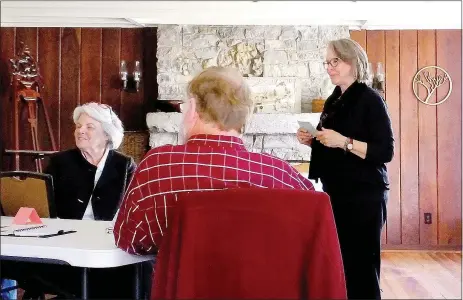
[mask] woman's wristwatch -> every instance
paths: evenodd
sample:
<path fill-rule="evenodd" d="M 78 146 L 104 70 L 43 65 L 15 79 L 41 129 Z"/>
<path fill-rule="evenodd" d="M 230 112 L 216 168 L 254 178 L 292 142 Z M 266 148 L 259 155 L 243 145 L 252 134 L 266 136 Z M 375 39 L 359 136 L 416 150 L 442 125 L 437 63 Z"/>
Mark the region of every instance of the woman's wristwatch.
<path fill-rule="evenodd" d="M 346 140 L 344 146 L 344 150 L 350 152 L 353 148 L 353 139 L 351 138 L 346 138 Z"/>

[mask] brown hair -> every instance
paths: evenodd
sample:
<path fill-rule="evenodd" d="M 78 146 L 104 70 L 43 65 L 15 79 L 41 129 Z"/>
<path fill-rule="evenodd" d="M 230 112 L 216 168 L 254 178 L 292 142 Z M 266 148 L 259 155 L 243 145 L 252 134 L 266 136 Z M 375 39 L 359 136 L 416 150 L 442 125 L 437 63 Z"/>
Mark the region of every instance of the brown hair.
<path fill-rule="evenodd" d="M 189 83 L 188 90 L 188 94 L 196 100 L 197 114 L 206 122 L 211 122 L 216 124 L 221 130 L 228 131 L 234 129 L 241 133 L 252 111 L 253 103 L 250 97 L 250 93 L 249 88 L 242 76 L 236 69 L 221 67 L 211 67 L 206 69 L 199 74 Z"/>

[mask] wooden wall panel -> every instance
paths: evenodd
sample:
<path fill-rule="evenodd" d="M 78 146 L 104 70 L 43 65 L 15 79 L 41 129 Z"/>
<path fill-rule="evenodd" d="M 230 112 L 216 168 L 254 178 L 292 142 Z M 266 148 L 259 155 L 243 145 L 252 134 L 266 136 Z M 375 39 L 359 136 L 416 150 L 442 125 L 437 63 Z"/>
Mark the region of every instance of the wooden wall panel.
<path fill-rule="evenodd" d="M 101 103 L 101 70 L 102 48 L 102 28 L 81 28 L 81 58 L 80 65 L 81 63 L 80 82 L 80 105 L 89 102 L 94 102 Z"/>
<path fill-rule="evenodd" d="M 366 52 L 367 48 L 367 31 L 363 30 L 359 31 L 351 31 L 350 34 L 351 38 L 360 44 L 360 45 Z"/>
<path fill-rule="evenodd" d="M 60 132 L 61 136 L 60 141 L 60 149 L 68 149 L 75 146 L 74 131 L 74 126 L 72 120 L 72 114 L 75 107 L 80 104 L 80 70 L 81 28 L 63 28 L 61 31 L 61 50 L 62 54 L 61 65 L 61 99 L 62 99 L 60 108 L 61 112 Z"/>
<path fill-rule="evenodd" d="M 366 50 L 368 54 L 369 61 L 373 66 L 373 71 L 376 72 L 376 65 L 379 61 L 384 64 L 385 58 L 385 31 L 367 31 L 366 38 L 367 43 Z"/>
<path fill-rule="evenodd" d="M 0 60 L 0 82 L 2 86 L 0 94 L 2 109 L 0 113 L 0 148 L 13 149 L 12 138 L 12 116 L 9 85 L 10 81 L 9 75 L 11 71 L 9 59 L 15 57 L 20 41 L 25 42 L 38 62 L 45 85 L 41 92 L 49 113 L 58 149 L 65 150 L 75 146 L 73 134 L 74 126 L 72 119 L 73 110 L 77 105 L 92 101 L 108 104 L 121 117 L 126 129 L 135 131 L 146 130 L 145 115 L 150 106 L 146 102 L 155 102 L 157 97 L 156 66 L 156 28 L 136 29 L 102 28 L 0 28 L 1 47 Z M 129 63 L 129 71 L 132 72 L 135 60 L 142 62 L 142 87 L 138 93 L 132 91 L 121 93 L 121 84 L 119 72 L 121 58 Z M 21 132 L 22 136 L 20 149 L 33 149 L 25 111 L 22 116 Z M 43 115 L 39 115 L 39 136 L 43 150 L 51 150 L 51 145 L 45 125 Z M 32 160 L 22 157 L 21 170 L 36 170 Z M 14 167 L 12 157 L 2 158 L 2 168 L 10 170 Z M 145 53 L 153 56 L 145 59 Z"/>
<path fill-rule="evenodd" d="M 390 194 L 388 206 L 387 246 L 413 249 L 455 246 L 461 246 L 461 185 L 461 150 L 462 138 L 461 126 L 462 122 L 461 103 L 461 30 L 445 30 L 401 31 L 384 31 L 386 86 L 385 96 L 391 118 L 395 139 L 395 157 L 388 165 L 390 181 Z M 445 68 L 451 75 L 454 83 L 452 93 L 447 102 L 436 107 L 423 104 L 416 99 L 412 90 L 412 80 L 417 70 L 421 67 L 435 65 Z M 353 31 L 350 36 L 362 45 L 366 45 L 367 54 L 372 62 L 382 55 L 382 31 Z M 432 96 L 431 103 L 448 91 L 443 87 Z M 432 214 L 432 224 L 424 224 L 424 212 Z M 418 92 L 422 97 L 427 92 L 421 87 Z"/>
<path fill-rule="evenodd" d="M 461 212 L 462 190 L 461 164 L 462 146 L 461 138 L 462 134 L 461 130 L 462 122 L 462 99 L 461 84 L 462 80 L 461 71 L 462 64 L 460 59 L 462 55 L 461 44 L 461 30 L 443 30 L 436 33 L 437 60 L 438 66 L 442 67 L 448 71 L 453 81 L 453 89 L 450 97 L 442 104 L 437 107 L 437 146 L 438 180 L 439 244 L 444 245 L 461 245 L 462 226 Z M 438 97 L 442 97 L 446 91 L 437 89 Z"/>
<path fill-rule="evenodd" d="M 383 60 L 386 72 L 386 100 L 391 117 L 395 138 L 395 157 L 388 167 L 391 185 L 388 207 L 387 244 L 430 247 L 434 245 L 461 245 L 461 48 L 461 30 L 451 31 L 353 31 L 351 36 L 365 48 L 372 62 Z M 156 28 L 139 29 L 21 28 L 0 28 L 0 97 L 1 103 L 0 119 L 1 147 L 12 148 L 12 116 L 9 98 L 9 59 L 16 55 L 18 41 L 25 41 L 35 54 L 46 85 L 43 93 L 52 121 L 52 126 L 56 126 L 56 138 L 62 151 L 74 146 L 72 112 L 76 105 L 95 97 L 112 106 L 121 117 L 127 130 L 145 130 L 145 115 L 157 97 L 156 74 Z M 418 67 L 434 62 L 450 72 L 454 82 L 454 90 L 447 102 L 435 108 L 426 107 L 416 100 L 412 92 L 411 81 Z M 131 73 L 135 60 L 142 61 L 143 77 L 140 93 L 120 92 L 119 67 L 121 59 L 126 59 Z M 423 212 L 432 212 L 434 224 L 424 225 Z M 4 157 L 2 168 L 9 169 L 13 168 L 12 157 Z M 26 161 L 21 167 L 33 170 L 33 165 Z M 84 63 L 88 61 L 94 61 L 97 66 Z"/>
<path fill-rule="evenodd" d="M 15 53 L 15 38 L 16 30 L 13 28 L 1 28 L 0 33 L 0 113 L 0 126 L 0 135 L 1 133 L 0 142 L 1 160 L 2 166 L 0 170 L 7 170 L 12 168 L 13 158 L 10 156 L 3 156 L 3 150 L 12 146 L 13 136 L 13 109 L 12 100 L 10 96 L 11 94 L 11 84 L 10 86 L 11 79 L 9 70 L 11 69 L 9 59 L 13 58 Z"/>
<path fill-rule="evenodd" d="M 401 170 L 400 165 L 401 150 L 400 127 L 400 94 L 399 49 L 399 31 L 385 31 L 385 71 L 385 98 L 388 108 L 392 124 L 394 137 L 394 156 L 392 161 L 387 165 L 390 184 L 389 198 L 387 208 L 388 208 L 387 227 L 387 244 L 397 245 L 401 244 L 402 237 L 401 232 L 402 221 L 401 214 L 401 189 L 400 174 Z"/>
<path fill-rule="evenodd" d="M 401 127 L 401 182 L 402 244 L 419 244 L 419 229 L 420 227 L 418 191 L 418 104 L 412 90 L 412 81 L 417 69 L 417 31 L 409 30 L 400 32 L 400 69 Z"/>
<path fill-rule="evenodd" d="M 38 28 L 33 27 L 35 28 L 17 28 L 16 31 L 16 42 L 15 40 L 17 52 L 21 49 L 19 44 L 24 43 L 30 49 L 31 53 L 34 57 L 37 57 L 37 40 Z"/>
<path fill-rule="evenodd" d="M 418 105 L 418 119 L 419 125 L 418 130 L 419 136 L 418 140 L 419 162 L 419 207 L 420 229 L 420 243 L 424 245 L 437 245 L 437 161 L 436 107 L 426 105 L 416 102 Z M 418 69 L 428 66 L 436 65 L 435 31 L 432 30 L 418 31 Z M 424 213 L 430 213 L 434 222 L 431 224 L 424 224 Z M 424 97 L 427 93 L 425 88 L 421 86 L 418 90 L 420 97 Z M 433 101 L 434 103 L 437 95 L 433 95 Z M 432 73 L 433 77 L 436 74 Z"/>
<path fill-rule="evenodd" d="M 121 94 L 121 112 L 120 116 L 126 130 L 134 130 L 137 128 L 146 128 L 146 120 L 145 111 L 143 103 L 144 87 L 146 78 L 142 78 L 143 82 L 138 93 L 122 91 Z M 135 65 L 135 61 L 143 62 L 142 57 L 142 32 L 123 28 L 121 32 L 121 60 L 126 60 L 129 73 L 132 73 Z M 145 69 L 145 66 L 141 67 Z"/>
<path fill-rule="evenodd" d="M 376 67 L 378 62 L 382 63 L 384 69 L 385 53 L 385 36 L 384 31 L 366 31 L 366 47 L 365 49 L 369 55 L 368 54 L 369 61 L 372 65 L 372 71 L 376 73 Z M 383 229 L 381 240 L 384 245 L 387 241 L 387 223 Z"/>
<path fill-rule="evenodd" d="M 121 35 L 121 29 L 115 28 L 104 28 L 102 31 L 102 93 L 101 102 L 110 105 L 115 113 L 120 117 L 121 105 L 121 91 L 120 87 L 121 85 L 119 74 L 120 69 Z"/>
<path fill-rule="evenodd" d="M 60 145 L 60 84 L 61 45 L 60 40 L 61 39 L 60 28 L 40 28 L 38 34 L 38 58 L 39 66 L 43 79 L 44 87 L 41 91 L 42 100 L 47 110 L 50 120 L 50 124 L 53 130 L 55 142 L 57 147 Z M 39 130 L 39 139 L 43 141 L 42 148 L 44 150 L 52 150 L 51 140 L 47 130 Z M 45 125 L 44 120 L 44 116 L 40 116 L 39 123 Z"/>

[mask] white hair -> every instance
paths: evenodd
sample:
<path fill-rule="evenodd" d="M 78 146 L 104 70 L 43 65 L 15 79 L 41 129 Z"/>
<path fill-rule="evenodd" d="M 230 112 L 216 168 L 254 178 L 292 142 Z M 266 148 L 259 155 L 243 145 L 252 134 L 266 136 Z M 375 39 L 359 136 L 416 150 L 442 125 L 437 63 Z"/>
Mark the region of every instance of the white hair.
<path fill-rule="evenodd" d="M 82 105 L 75 108 L 73 114 L 73 120 L 75 124 L 82 113 L 86 113 L 88 115 L 92 118 L 100 122 L 104 131 L 109 137 L 109 149 L 117 149 L 122 142 L 124 134 L 124 130 L 122 122 L 109 105 L 99 104 L 94 102 L 90 102 Z"/>

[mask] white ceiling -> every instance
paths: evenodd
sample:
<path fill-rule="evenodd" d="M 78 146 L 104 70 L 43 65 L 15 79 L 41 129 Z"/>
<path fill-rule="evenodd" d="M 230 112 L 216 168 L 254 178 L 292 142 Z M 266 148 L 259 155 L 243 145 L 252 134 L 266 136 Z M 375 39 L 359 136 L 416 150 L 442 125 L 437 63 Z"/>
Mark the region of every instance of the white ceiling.
<path fill-rule="evenodd" d="M 160 24 L 234 25 L 347 25 L 354 29 L 461 29 L 461 1 L 312 1 L 62 1 L 9 1 L 1 0 L 1 27 L 135 27 L 156 26 Z"/>

